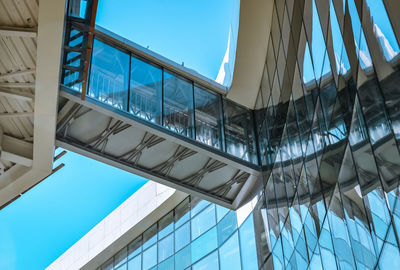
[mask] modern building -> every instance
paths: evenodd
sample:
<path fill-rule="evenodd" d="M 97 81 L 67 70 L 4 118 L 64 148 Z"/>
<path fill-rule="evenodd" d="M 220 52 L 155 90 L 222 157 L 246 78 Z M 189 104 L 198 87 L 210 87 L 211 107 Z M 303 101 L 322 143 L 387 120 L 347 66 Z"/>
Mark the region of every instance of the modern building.
<path fill-rule="evenodd" d="M 234 69 L 230 85 L 223 86 L 107 30 L 95 25 L 97 0 L 42 1 L 22 6 L 11 0 L 0 17 L 1 54 L 0 101 L 5 110 L 0 115 L 2 131 L 1 149 L 0 204 L 6 204 L 51 173 L 54 146 L 59 146 L 152 180 L 111 214 L 51 265 L 49 269 L 339 269 L 400 269 L 400 74 L 400 1 L 394 0 L 241 0 Z"/>

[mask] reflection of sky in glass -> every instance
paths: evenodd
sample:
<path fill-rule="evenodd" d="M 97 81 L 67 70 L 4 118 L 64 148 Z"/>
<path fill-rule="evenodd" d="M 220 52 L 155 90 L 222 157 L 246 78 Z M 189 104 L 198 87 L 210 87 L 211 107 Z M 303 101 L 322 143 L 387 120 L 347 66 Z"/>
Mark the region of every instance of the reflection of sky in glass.
<path fill-rule="evenodd" d="M 356 49 L 357 53 L 357 57 L 359 58 L 360 64 L 362 69 L 368 69 L 372 67 L 372 62 L 366 42 L 365 38 L 364 33 L 361 27 L 361 24 L 354 1 L 355 0 L 348 0 L 348 3 L 351 20 L 353 31 L 355 42 Z"/>
<path fill-rule="evenodd" d="M 306 42 L 304 57 L 303 64 L 303 80 L 305 84 L 313 80 L 314 80 L 314 71 L 310 53 L 309 48 L 308 42 Z"/>
<path fill-rule="evenodd" d="M 374 25 L 374 33 L 379 42 L 382 49 L 385 57 L 387 61 L 392 60 L 400 51 L 399 47 L 396 40 L 394 33 L 383 3 L 382 0 L 365 0 L 369 8 Z"/>
<path fill-rule="evenodd" d="M 330 0 L 330 14 L 331 26 L 333 42 L 333 46 L 337 71 L 340 74 L 346 74 L 347 72 L 350 68 L 348 57 L 346 51 L 344 47 L 344 43 L 342 38 L 339 25 L 337 19 L 332 0 Z"/>

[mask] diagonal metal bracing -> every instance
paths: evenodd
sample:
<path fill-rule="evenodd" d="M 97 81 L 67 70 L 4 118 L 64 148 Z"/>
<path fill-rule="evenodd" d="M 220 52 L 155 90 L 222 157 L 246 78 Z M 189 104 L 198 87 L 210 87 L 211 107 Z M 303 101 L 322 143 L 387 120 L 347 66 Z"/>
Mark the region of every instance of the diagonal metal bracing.
<path fill-rule="evenodd" d="M 108 142 L 108 138 L 113 134 L 115 130 L 119 128 L 123 122 L 120 120 L 115 121 L 117 122 L 111 123 L 113 122 L 112 119 L 111 119 L 108 124 L 106 129 L 102 132 L 98 138 L 91 143 L 92 148 L 97 148 L 101 145 L 102 145 L 101 152 L 104 152 L 104 150 Z"/>
<path fill-rule="evenodd" d="M 162 138 L 152 134 L 145 132 L 139 144 L 132 149 L 126 152 L 118 157 L 120 159 L 124 159 L 125 161 L 132 162 L 136 165 L 138 162 L 142 154 L 144 149 L 148 149 L 160 143 L 166 139 Z"/>
<path fill-rule="evenodd" d="M 75 116 L 82 106 L 82 105 L 75 103 L 72 107 L 67 115 L 58 121 L 58 127 L 56 131 L 56 133 L 58 133 L 65 128 L 64 137 L 66 134 L 66 130 L 67 130 L 66 126 L 70 124 Z"/>
<path fill-rule="evenodd" d="M 161 174 L 165 176 L 168 176 L 177 161 L 181 161 L 197 153 L 194 151 L 179 145 L 173 155 L 164 162 L 158 165 L 151 169 L 151 170 Z"/>
<path fill-rule="evenodd" d="M 199 170 L 195 173 L 188 177 L 182 180 L 182 182 L 193 186 L 197 187 L 206 174 L 207 174 L 220 169 L 226 166 L 226 164 L 216 160 L 214 160 L 211 158 L 209 158 L 204 166 Z"/>
<path fill-rule="evenodd" d="M 246 181 L 250 176 L 250 174 L 239 170 L 238 169 L 230 180 L 229 180 L 225 183 L 213 189 L 212 192 L 213 193 L 218 196 L 225 197 L 229 192 L 234 184 L 242 184 L 246 182 Z"/>

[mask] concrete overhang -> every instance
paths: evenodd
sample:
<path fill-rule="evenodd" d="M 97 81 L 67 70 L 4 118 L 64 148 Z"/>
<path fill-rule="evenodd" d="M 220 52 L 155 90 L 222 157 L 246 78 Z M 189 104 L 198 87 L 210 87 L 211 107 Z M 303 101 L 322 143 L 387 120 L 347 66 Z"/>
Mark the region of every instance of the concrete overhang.
<path fill-rule="evenodd" d="M 251 109 L 254 108 L 262 77 L 268 47 L 269 35 L 272 20 L 273 0 L 242 0 L 240 6 L 239 27 L 238 32 L 236 54 L 233 76 L 232 84 L 226 97 L 232 100 Z"/>

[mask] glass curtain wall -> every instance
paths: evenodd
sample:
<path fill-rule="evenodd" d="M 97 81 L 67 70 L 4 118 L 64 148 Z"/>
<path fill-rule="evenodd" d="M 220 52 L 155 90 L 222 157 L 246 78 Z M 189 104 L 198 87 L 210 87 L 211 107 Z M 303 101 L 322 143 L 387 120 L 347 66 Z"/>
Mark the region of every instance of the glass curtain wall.
<path fill-rule="evenodd" d="M 238 269 L 247 270 L 258 270 L 257 255 L 253 215 L 251 214 L 238 226 L 238 217 L 235 212 L 208 202 L 192 197 L 188 197 L 173 210 L 159 220 L 103 264 L 97 270 L 166 269 L 215 269 L 234 270 Z"/>
<path fill-rule="evenodd" d="M 387 7 L 391 5 L 391 1 L 347 0 L 301 0 L 276 0 L 272 12 L 272 26 L 264 72 L 255 110 L 256 131 L 259 137 L 262 164 L 269 164 L 271 169 L 267 171 L 264 181 L 265 198 L 257 215 L 261 237 L 255 239 L 262 251 L 258 259 L 264 269 L 387 269 L 400 267 L 399 231 L 400 171 L 400 161 L 398 131 L 400 101 L 399 44 L 399 29 L 392 27 L 392 19 L 399 19 Z"/>

